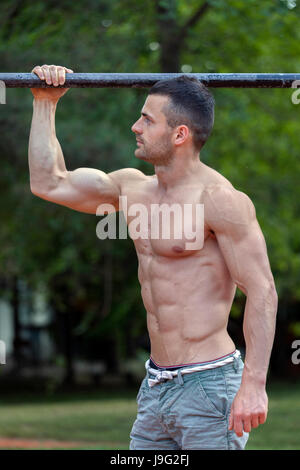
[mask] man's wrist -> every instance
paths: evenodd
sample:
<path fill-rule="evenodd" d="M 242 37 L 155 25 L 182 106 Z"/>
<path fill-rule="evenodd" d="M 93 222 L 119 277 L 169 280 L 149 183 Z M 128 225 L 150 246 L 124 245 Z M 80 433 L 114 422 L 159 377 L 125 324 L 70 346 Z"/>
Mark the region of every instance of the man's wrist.
<path fill-rule="evenodd" d="M 38 104 L 43 102 L 44 103 L 50 103 L 48 104 L 52 105 L 56 106 L 59 100 L 55 99 L 46 98 L 42 97 L 34 97 L 33 103 L 34 105 L 38 105 Z"/>
<path fill-rule="evenodd" d="M 254 384 L 259 387 L 265 387 L 266 385 L 266 376 L 267 374 L 263 371 L 255 369 L 250 367 L 245 364 L 242 376 L 242 384 L 246 385 L 250 383 Z"/>

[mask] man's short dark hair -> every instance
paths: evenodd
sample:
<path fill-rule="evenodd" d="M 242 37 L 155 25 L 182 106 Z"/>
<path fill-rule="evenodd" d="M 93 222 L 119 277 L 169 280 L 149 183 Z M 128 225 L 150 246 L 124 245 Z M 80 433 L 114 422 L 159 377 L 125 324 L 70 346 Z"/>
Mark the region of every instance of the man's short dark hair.
<path fill-rule="evenodd" d="M 193 138 L 194 146 L 198 151 L 202 148 L 209 136 L 212 130 L 214 122 L 214 100 L 213 96 L 206 86 L 193 77 L 183 75 L 172 79 L 158 81 L 149 89 L 149 95 L 154 94 L 170 97 L 169 104 L 163 107 L 163 111 L 166 117 L 168 125 L 172 128 L 181 125 L 186 125 L 191 130 Z"/>

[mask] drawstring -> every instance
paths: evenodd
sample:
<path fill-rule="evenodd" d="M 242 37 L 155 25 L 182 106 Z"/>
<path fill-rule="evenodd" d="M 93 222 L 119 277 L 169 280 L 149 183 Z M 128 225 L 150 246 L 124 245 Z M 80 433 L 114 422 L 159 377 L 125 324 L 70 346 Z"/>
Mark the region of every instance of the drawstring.
<path fill-rule="evenodd" d="M 199 363 L 197 366 L 196 364 L 192 367 L 184 367 L 180 369 L 174 370 L 162 370 L 154 369 L 150 367 L 150 360 L 147 360 L 145 366 L 149 375 L 150 373 L 156 377 L 152 379 L 148 378 L 149 387 L 152 387 L 167 380 L 171 380 L 175 377 L 178 377 L 178 383 L 183 386 L 184 382 L 182 376 L 182 375 L 196 372 L 204 370 L 217 368 L 229 363 L 233 363 L 234 370 L 237 373 L 239 369 L 239 361 L 240 353 L 237 349 L 234 353 L 219 359 L 219 360 L 207 362 L 208 363 Z"/>

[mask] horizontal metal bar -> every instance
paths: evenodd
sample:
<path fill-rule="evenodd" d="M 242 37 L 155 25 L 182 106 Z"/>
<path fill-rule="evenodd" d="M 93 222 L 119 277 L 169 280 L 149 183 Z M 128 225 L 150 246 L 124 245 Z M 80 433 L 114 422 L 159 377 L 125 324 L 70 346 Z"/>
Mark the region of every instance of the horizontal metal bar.
<path fill-rule="evenodd" d="M 222 87 L 227 88 L 290 88 L 295 80 L 300 80 L 300 73 L 223 73 L 191 73 L 187 74 L 177 73 L 72 73 L 66 75 L 66 81 L 63 87 L 74 88 L 97 88 L 114 87 L 143 88 L 148 88 L 158 81 L 185 75 L 195 77 L 209 87 L 216 88 Z M 7 88 L 43 88 L 50 87 L 45 82 L 40 80 L 35 74 L 29 73 L 0 73 L 0 81 L 4 82 Z"/>

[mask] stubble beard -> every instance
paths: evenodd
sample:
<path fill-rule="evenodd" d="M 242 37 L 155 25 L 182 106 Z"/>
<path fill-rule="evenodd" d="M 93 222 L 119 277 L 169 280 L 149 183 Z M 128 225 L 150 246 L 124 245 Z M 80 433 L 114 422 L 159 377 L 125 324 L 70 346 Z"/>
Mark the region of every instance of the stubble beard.
<path fill-rule="evenodd" d="M 156 166 L 164 166 L 171 162 L 173 158 L 173 149 L 170 138 L 171 137 L 167 136 L 159 142 L 153 145 L 148 144 L 143 142 L 142 146 L 136 149 L 135 153 L 136 157 L 148 162 Z"/>

